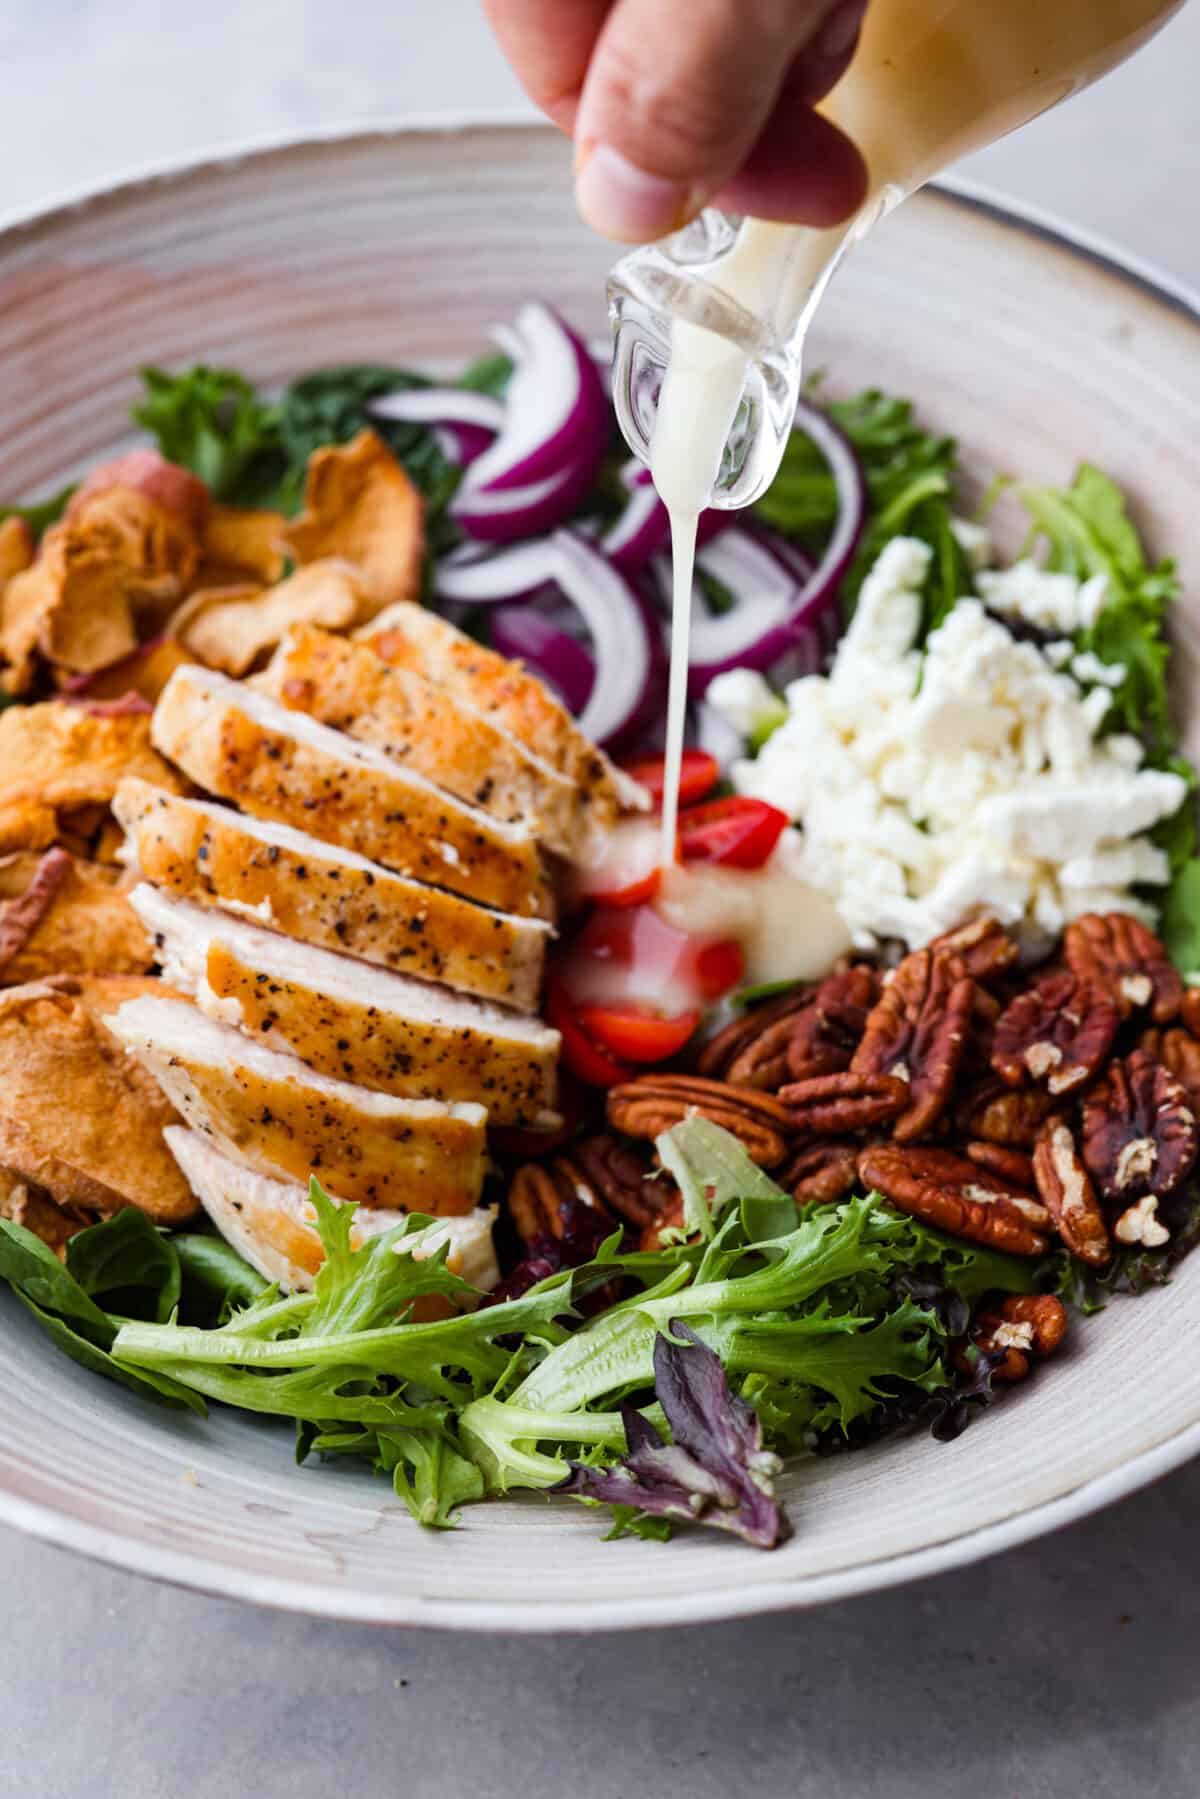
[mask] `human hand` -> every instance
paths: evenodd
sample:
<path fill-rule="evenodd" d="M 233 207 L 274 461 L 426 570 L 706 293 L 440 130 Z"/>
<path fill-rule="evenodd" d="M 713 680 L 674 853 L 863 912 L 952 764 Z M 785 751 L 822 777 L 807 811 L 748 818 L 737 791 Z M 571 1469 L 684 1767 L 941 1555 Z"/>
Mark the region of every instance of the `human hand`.
<path fill-rule="evenodd" d="M 585 219 L 602 235 L 642 243 L 678 228 L 708 204 L 767 219 L 830 227 L 852 214 L 865 198 L 867 177 L 863 159 L 851 141 L 813 108 L 841 76 L 852 55 L 867 0 L 482 0 L 497 38 L 530 96 L 576 143 L 576 200 Z"/>

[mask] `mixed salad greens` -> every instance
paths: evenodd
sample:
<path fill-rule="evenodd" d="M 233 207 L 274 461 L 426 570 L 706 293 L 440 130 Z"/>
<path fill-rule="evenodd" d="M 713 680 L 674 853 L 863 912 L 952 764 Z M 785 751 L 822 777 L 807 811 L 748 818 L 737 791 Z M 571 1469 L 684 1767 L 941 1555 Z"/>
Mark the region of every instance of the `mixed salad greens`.
<path fill-rule="evenodd" d="M 559 1267 L 518 1295 L 487 1303 L 447 1266 L 445 1248 L 420 1259 L 394 1250 L 433 1222 L 415 1213 L 393 1232 L 352 1247 L 351 1216 L 313 1181 L 311 1197 L 325 1258 L 311 1293 L 281 1295 L 215 1235 L 161 1232 L 133 1210 L 74 1235 L 62 1260 L 22 1226 L 0 1219 L 0 1276 L 68 1356 L 155 1401 L 200 1412 L 212 1401 L 295 1421 L 298 1458 L 364 1457 L 426 1526 L 451 1525 L 461 1504 L 518 1488 L 553 1489 L 612 1508 L 613 1532 L 665 1536 L 679 1520 L 711 1524 L 767 1547 L 787 1529 L 772 1488 L 780 1456 L 846 1447 L 919 1419 L 949 1437 L 991 1396 L 992 1357 L 977 1348 L 949 1357 L 981 1295 L 1056 1291 L 1084 1311 L 1161 1281 L 1200 1233 L 1200 1203 L 1192 1197 L 1168 1250 L 1121 1249 L 1100 1276 L 1061 1253 L 1032 1263 L 941 1234 L 866 1193 L 832 1205 L 799 1205 L 715 1125 L 694 1116 L 659 1138 L 658 1153 L 684 1194 L 684 1227 L 655 1251 L 629 1250 L 617 1231 L 576 1268 Z M 434 560 L 460 542 L 449 504 L 463 476 L 443 433 L 370 411 L 373 400 L 429 383 L 414 371 L 360 365 L 311 373 L 269 401 L 238 373 L 199 367 L 180 375 L 145 370 L 146 397 L 135 413 L 169 459 L 195 471 L 222 502 L 297 509 L 309 452 L 370 427 L 382 434 L 424 495 Z M 1111 728 L 1137 732 L 1156 765 L 1195 775 L 1181 756 L 1168 705 L 1165 612 L 1177 589 L 1171 563 L 1149 564 L 1118 488 L 1099 471 L 1084 465 L 1069 488 L 1018 490 L 1050 568 L 1108 579 L 1109 601 L 1076 645 L 1126 669 L 1110 710 Z M 879 550 L 895 535 L 918 536 L 934 550 L 924 594 L 926 634 L 972 586 L 955 523 L 956 446 L 921 430 L 909 403 L 872 390 L 827 406 L 860 465 L 867 498 L 864 528 L 839 594 L 848 613 Z M 815 559 L 836 524 L 841 497 L 820 450 L 797 430 L 775 485 L 756 507 L 760 523 Z M 1200 865 L 1191 803 L 1158 831 L 1173 868 L 1163 927 L 1177 966 L 1200 979 Z M 617 518 L 628 497 L 614 440 L 575 518 L 596 527 Z M 502 394 L 513 366 L 503 353 L 474 364 L 458 379 L 464 391 Z M 62 512 L 67 492 L 22 513 L 36 534 Z"/>

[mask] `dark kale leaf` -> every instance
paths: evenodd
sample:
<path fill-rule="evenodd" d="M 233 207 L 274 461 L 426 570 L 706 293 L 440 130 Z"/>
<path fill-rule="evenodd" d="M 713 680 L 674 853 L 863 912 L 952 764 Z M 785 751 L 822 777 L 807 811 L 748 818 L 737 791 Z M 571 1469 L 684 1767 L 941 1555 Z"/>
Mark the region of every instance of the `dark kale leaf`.
<path fill-rule="evenodd" d="M 322 446 L 347 443 L 365 428 L 375 431 L 388 445 L 425 498 L 427 532 L 437 554 L 452 546 L 458 537 L 443 514 L 459 482 L 461 470 L 444 455 L 432 430 L 421 424 L 377 418 L 369 410 L 369 402 L 396 391 L 430 386 L 428 379 L 412 370 L 365 364 L 318 370 L 287 386 L 280 409 L 280 435 L 287 457 L 287 470 L 281 490 L 284 507 L 291 511 L 300 505 L 309 456 Z"/>

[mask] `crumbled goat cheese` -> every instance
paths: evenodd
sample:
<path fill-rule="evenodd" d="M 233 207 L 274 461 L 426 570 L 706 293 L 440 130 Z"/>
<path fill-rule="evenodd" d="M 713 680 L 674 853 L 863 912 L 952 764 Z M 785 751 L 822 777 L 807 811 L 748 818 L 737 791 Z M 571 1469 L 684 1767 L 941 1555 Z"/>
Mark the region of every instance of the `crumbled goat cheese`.
<path fill-rule="evenodd" d="M 803 828 L 796 873 L 832 897 L 861 949 L 895 937 L 915 948 L 983 909 L 1034 941 L 1087 911 L 1125 909 L 1153 923 L 1154 913 L 1129 890 L 1168 880 L 1167 858 L 1142 834 L 1183 805 L 1187 786 L 1177 774 L 1141 768 L 1142 747 L 1129 735 L 1099 736 L 1110 700 L 1110 681 L 1097 677 L 1089 692 L 1033 644 L 1020 641 L 975 598 L 961 599 L 918 654 L 921 593 L 931 551 L 916 539 L 891 540 L 871 570 L 829 675 L 806 677 L 787 688 L 788 715 L 756 758 L 733 765 L 734 786 L 784 809 Z M 741 729 L 749 687 L 734 687 L 730 699 L 713 683 L 711 701 Z"/>
<path fill-rule="evenodd" d="M 768 730 L 786 713 L 786 707 L 761 673 L 740 667 L 714 677 L 707 690 L 707 700 L 745 739 L 751 739 Z"/>
<path fill-rule="evenodd" d="M 1102 574 L 1082 583 L 1070 574 L 1048 572 L 1026 557 L 1002 571 L 979 571 L 976 585 L 991 611 L 1005 617 L 1018 619 L 1038 629 L 1068 636 L 1093 625 L 1107 598 L 1107 580 Z"/>
<path fill-rule="evenodd" d="M 1115 689 L 1120 687 L 1125 680 L 1128 672 L 1126 666 L 1120 663 L 1106 664 L 1090 650 L 1073 656 L 1070 662 L 1071 673 L 1081 684 L 1088 685 L 1100 684 Z"/>

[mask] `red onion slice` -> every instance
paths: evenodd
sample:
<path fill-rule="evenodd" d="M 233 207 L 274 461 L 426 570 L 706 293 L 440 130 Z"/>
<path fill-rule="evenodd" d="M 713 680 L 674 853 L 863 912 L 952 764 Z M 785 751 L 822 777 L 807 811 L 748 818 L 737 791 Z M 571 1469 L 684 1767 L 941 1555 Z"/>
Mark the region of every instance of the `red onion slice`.
<path fill-rule="evenodd" d="M 371 415 L 385 419 L 434 425 L 462 425 L 478 427 L 495 436 L 502 430 L 505 420 L 505 407 L 501 400 L 489 394 L 453 387 L 427 387 L 401 390 L 370 402 L 367 409 Z"/>
<path fill-rule="evenodd" d="M 803 400 L 797 408 L 796 424 L 823 452 L 838 489 L 839 510 L 834 529 L 816 568 L 803 579 L 794 545 L 785 558 L 769 540 L 741 529 L 730 530 L 706 546 L 698 561 L 733 593 L 738 604 L 726 614 L 694 618 L 689 657 L 689 692 L 700 698 L 715 675 L 739 666 L 766 672 L 785 658 L 797 673 L 818 667 L 837 628 L 837 592 L 859 542 L 866 516 L 867 498 L 864 478 L 853 448 L 840 430 L 820 411 Z"/>
<path fill-rule="evenodd" d="M 533 538 L 552 529 L 572 513 L 590 490 L 595 477 L 595 468 L 589 461 L 571 465 L 543 480 L 522 487 L 480 488 L 474 478 L 482 458 L 471 465 L 449 509 L 456 523 L 470 536 L 481 542 L 505 543 Z"/>
<path fill-rule="evenodd" d="M 670 525 L 666 510 L 652 486 L 647 484 L 634 486 L 622 512 L 600 540 L 600 547 L 620 568 L 639 569 L 669 541 Z"/>
<path fill-rule="evenodd" d="M 498 439 L 471 470 L 471 487 L 496 489 L 526 486 L 562 472 L 568 464 L 588 462 L 594 474 L 606 448 L 609 430 L 608 401 L 594 362 L 582 341 L 556 312 L 541 302 L 531 302 L 522 307 L 513 326 L 498 335 L 515 364 L 507 387 Z"/>
<path fill-rule="evenodd" d="M 642 729 L 648 713 L 661 704 L 663 663 L 661 635 L 656 614 L 631 582 L 596 546 L 572 531 L 558 531 L 548 538 L 515 544 L 490 556 L 449 558 L 436 571 L 439 596 L 458 603 L 499 604 L 537 592 L 551 581 L 578 612 L 589 634 L 596 676 L 577 720 L 582 731 L 602 746 Z"/>
<path fill-rule="evenodd" d="M 547 683 L 571 713 L 578 715 L 584 711 L 595 681 L 595 665 L 589 653 L 579 641 L 547 618 L 534 604 L 515 603 L 496 606 L 488 615 L 489 637 L 493 648 L 504 656 L 520 662 Z"/>
<path fill-rule="evenodd" d="M 477 426 L 461 424 L 430 427 L 439 448 L 448 461 L 464 468 L 468 466 L 486 451 L 493 440 L 493 434 Z"/>
<path fill-rule="evenodd" d="M 632 458 L 620 471 L 620 479 L 630 496 L 625 508 L 600 541 L 603 549 L 619 566 L 629 571 L 640 569 L 670 543 L 670 524 L 666 509 L 654 489 L 649 467 Z M 700 515 L 697 531 L 697 544 L 702 544 L 730 527 L 735 515 L 728 511 L 709 508 Z"/>
<path fill-rule="evenodd" d="M 504 422 L 503 402 L 493 396 L 453 387 L 430 387 L 398 391 L 370 403 L 367 410 L 375 417 L 403 422 L 427 424 L 447 460 L 465 468 L 481 457 L 494 441 Z"/>
<path fill-rule="evenodd" d="M 556 579 L 556 562 L 552 539 L 542 537 L 520 542 L 492 554 L 459 551 L 441 561 L 435 572 L 436 593 L 443 599 L 466 604 L 489 604 L 514 601 L 532 593 Z"/>

